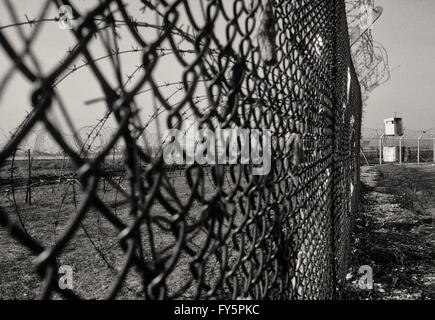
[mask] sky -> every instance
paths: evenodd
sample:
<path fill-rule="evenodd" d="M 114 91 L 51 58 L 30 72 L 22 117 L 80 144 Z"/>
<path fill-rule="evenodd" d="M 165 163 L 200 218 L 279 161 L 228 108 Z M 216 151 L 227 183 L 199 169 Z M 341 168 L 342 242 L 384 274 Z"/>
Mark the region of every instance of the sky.
<path fill-rule="evenodd" d="M 79 68 L 57 83 L 56 89 L 60 94 L 71 118 L 75 126 L 74 131 L 67 127 L 65 119 L 59 111 L 59 106 L 54 102 L 50 109 L 49 114 L 51 118 L 55 118 L 59 127 L 66 136 L 78 131 L 83 138 L 98 122 L 107 113 L 107 108 L 103 100 L 88 105 L 87 101 L 105 96 L 92 72 L 87 67 L 83 67 L 82 55 L 69 66 Z M 30 96 L 37 84 L 33 85 L 18 72 L 14 72 L 8 79 L 6 88 L 0 97 L 0 144 L 6 141 L 8 137 L 23 120 L 26 114 L 31 110 L 30 102 Z M 32 45 L 32 49 L 36 54 L 40 66 L 44 74 L 49 74 L 67 56 L 67 50 L 75 45 L 76 41 L 70 31 L 61 29 L 55 21 L 40 23 L 41 29 Z M 173 54 L 166 54 L 160 58 L 153 74 L 156 84 L 171 83 L 167 88 L 162 88 L 161 92 L 164 97 L 171 97 L 171 103 L 177 103 L 182 97 L 182 91 L 177 91 L 178 84 L 182 79 L 182 66 L 176 62 Z M 142 52 L 127 52 L 139 47 L 126 27 L 121 27 L 118 31 L 121 36 L 118 43 L 121 51 L 126 52 L 121 55 L 124 83 L 128 82 L 127 77 L 134 74 L 139 76 L 134 77 L 127 83 L 126 88 L 132 88 L 143 72 L 135 72 L 142 62 Z M 150 129 L 155 131 L 156 121 L 151 121 L 151 116 L 154 112 L 151 93 L 147 84 L 141 88 L 145 92 L 135 97 L 141 106 L 141 118 L 144 124 L 151 122 Z M 19 18 L 25 21 L 25 15 L 31 19 L 38 17 L 42 2 L 33 0 L 21 0 L 14 4 Z M 144 14 L 140 10 L 143 6 L 140 0 L 128 2 L 127 10 L 133 17 L 146 22 L 160 24 L 155 22 L 155 14 L 149 11 Z M 105 58 L 98 61 L 98 66 L 105 77 L 114 88 L 119 86 L 115 79 L 115 72 L 109 59 Z M 46 131 L 42 129 L 42 125 L 38 124 L 35 128 L 35 133 L 27 134 L 25 145 L 33 146 L 38 134 L 44 135 L 44 139 L 39 139 L 47 142 L 48 147 L 54 145 Z M 102 58 L 108 54 L 101 44 L 101 37 L 92 40 L 88 46 L 94 59 Z M 18 39 L 17 27 L 2 29 L 18 52 L 23 48 L 23 42 Z M 13 65 L 1 47 L 0 49 L 0 81 Z M 0 26 L 7 26 L 13 22 L 3 1 L 0 1 Z M 141 35 L 150 42 L 157 37 L 157 30 L 150 28 L 141 28 Z M 84 13 L 97 5 L 97 0 L 80 1 L 80 8 Z M 49 8 L 46 18 L 53 18 L 57 16 L 57 11 L 54 5 Z M 104 127 L 111 130 L 117 127 L 114 120 L 110 118 Z M 33 29 L 26 24 L 22 29 L 28 37 Z M 186 40 L 180 47 L 184 49 L 192 49 Z M 194 55 L 188 55 L 184 58 L 190 63 Z M 200 17 L 199 6 L 195 6 L 194 11 Z M 159 117 L 159 122 L 164 122 L 163 117 Z M 180 19 L 185 18 L 180 13 Z M 205 104 L 199 101 L 198 105 Z"/>
<path fill-rule="evenodd" d="M 403 118 L 404 127 L 411 130 L 424 130 L 435 126 L 435 0 L 375 0 L 375 5 L 384 7 L 382 15 L 375 24 L 372 32 L 374 39 L 384 45 L 388 53 L 390 67 L 392 71 L 390 80 L 373 91 L 368 100 L 363 115 L 363 128 L 383 128 L 383 119 L 396 115 Z M 78 128 L 95 125 L 97 119 L 102 118 L 106 110 L 103 102 L 86 105 L 85 101 L 103 96 L 95 78 L 89 77 L 89 73 L 83 68 L 72 74 L 58 85 L 58 89 L 62 91 L 62 96 L 69 107 L 71 117 Z M 0 101 L 0 139 L 19 124 L 30 109 L 29 100 L 32 88 L 19 72 L 15 72 L 8 81 L 8 85 Z M 54 22 L 45 24 L 34 46 L 39 58 L 42 69 L 48 73 L 65 57 L 67 48 L 73 45 L 75 41 L 69 32 L 61 29 Z M 154 73 L 159 83 L 181 81 L 181 68 L 171 56 L 167 55 Z M 24 20 L 24 13 L 30 18 L 37 17 L 41 2 L 32 0 L 21 0 L 17 2 L 18 14 Z M 131 74 L 141 62 L 139 54 L 126 53 L 123 57 L 124 74 Z M 145 122 L 152 113 L 149 94 L 145 93 L 139 98 L 145 108 Z M 4 75 L 11 66 L 9 59 L 0 49 L 0 74 Z M 4 3 L 0 1 L 0 25 L 7 25 L 11 20 L 4 7 Z M 131 49 L 132 40 L 127 31 L 122 31 L 121 49 Z M 99 57 L 106 54 L 95 40 L 93 49 L 94 57 Z M 131 1 L 128 8 L 130 12 L 139 12 L 140 1 Z M 102 61 L 98 63 L 107 74 L 113 73 L 109 63 Z M 92 7 L 93 1 L 83 1 L 80 5 Z M 166 96 L 170 96 L 175 89 L 174 85 L 166 91 Z M 5 34 L 11 37 L 16 30 L 9 29 Z M 175 95 L 170 99 L 175 103 L 182 97 Z M 32 28 L 26 26 L 22 29 L 29 35 Z M 53 11 L 47 15 L 54 17 L 58 13 Z M 78 67 L 82 62 L 78 59 L 75 63 Z M 56 107 L 51 111 L 55 115 Z M 149 17 L 149 21 L 153 21 L 153 17 Z"/>
<path fill-rule="evenodd" d="M 413 130 L 423 130 L 435 127 L 435 0 L 376 0 L 374 5 L 383 7 L 383 12 L 373 29 L 373 38 L 384 45 L 388 53 L 390 69 L 392 69 L 391 78 L 388 82 L 377 88 L 371 93 L 364 111 L 363 127 L 370 128 L 383 128 L 383 118 L 393 117 L 395 113 L 403 119 L 404 127 Z"/>

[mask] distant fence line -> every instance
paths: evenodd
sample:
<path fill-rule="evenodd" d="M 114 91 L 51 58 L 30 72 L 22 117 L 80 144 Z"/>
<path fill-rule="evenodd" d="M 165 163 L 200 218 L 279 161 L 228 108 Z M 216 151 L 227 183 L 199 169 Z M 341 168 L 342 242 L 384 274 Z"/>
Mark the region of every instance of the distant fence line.
<path fill-rule="evenodd" d="M 92 130 L 94 126 L 89 125 L 81 128 L 75 133 L 61 133 L 63 139 L 69 143 L 75 151 L 86 150 L 86 153 L 96 154 L 103 149 L 106 144 L 116 132 L 117 128 L 108 127 L 104 127 L 94 132 Z M 57 144 L 48 131 L 44 129 L 38 130 L 31 130 L 21 142 L 17 148 L 17 155 L 27 155 L 28 150 L 30 150 L 33 157 L 58 157 L 64 155 L 65 153 L 61 146 Z M 161 139 L 155 134 L 151 132 L 147 132 L 143 133 L 147 136 L 152 147 L 157 148 L 161 145 Z M 11 137 L 10 133 L 4 133 L 0 132 L 0 147 L 5 147 Z M 125 147 L 124 143 L 119 143 L 112 148 L 112 152 L 120 153 Z M 83 144 L 77 144 L 75 137 L 79 137 Z"/>
<path fill-rule="evenodd" d="M 404 163 L 411 162 L 420 163 L 435 162 L 435 134 L 430 131 L 420 130 L 406 130 L 402 136 L 384 136 L 382 130 L 366 130 L 362 132 L 364 134 L 361 139 L 361 163 L 371 164 L 394 163 Z M 366 134 L 370 132 L 373 134 Z"/>

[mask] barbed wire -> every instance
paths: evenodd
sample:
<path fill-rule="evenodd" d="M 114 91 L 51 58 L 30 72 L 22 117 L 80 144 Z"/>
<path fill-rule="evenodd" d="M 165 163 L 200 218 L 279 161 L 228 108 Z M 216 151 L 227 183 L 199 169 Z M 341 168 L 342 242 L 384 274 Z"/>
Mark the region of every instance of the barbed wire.
<path fill-rule="evenodd" d="M 60 7 L 55 1 L 45 1 L 38 16 L 21 21 L 13 4 L 5 1 L 12 23 L 0 27 L 0 43 L 12 65 L 1 77 L 0 95 L 2 99 L 13 73 L 20 73 L 31 86 L 31 110 L 0 151 L 0 165 L 4 169 L 19 149 L 47 155 L 58 155 L 52 171 L 25 183 L 21 177 L 12 177 L 8 183 L 14 187 L 46 187 L 51 180 L 59 202 L 53 221 L 52 241 L 49 245 L 40 243 L 28 229 L 15 198 L 16 214 L 22 222 L 18 226 L 8 214 L 9 204 L 0 206 L 0 225 L 36 256 L 36 269 L 43 282 L 40 298 L 48 298 L 55 292 L 66 298 L 80 298 L 78 291 L 60 289 L 57 279 L 58 258 L 81 228 L 92 247 L 115 276 L 104 298 L 114 299 L 125 286 L 128 273 L 135 272 L 141 279 L 143 296 L 148 299 L 177 298 L 297 298 L 308 299 L 337 297 L 347 271 L 352 220 L 357 206 L 359 173 L 359 142 L 361 126 L 361 91 L 352 61 L 344 1 L 259 1 L 237 0 L 232 3 L 217 0 L 200 1 L 196 7 L 187 1 L 142 1 L 142 19 L 134 17 L 121 0 L 102 0 L 84 14 L 68 1 L 63 1 L 73 9 L 75 26 L 69 31 L 76 41 L 61 61 L 46 74 L 42 72 L 34 46 L 42 25 L 59 22 L 60 16 L 47 17 L 49 6 Z M 184 135 L 190 127 L 268 129 L 272 131 L 272 169 L 266 176 L 253 175 L 254 164 L 167 166 L 163 160 L 162 149 L 166 140 L 166 129 L 184 127 Z M 92 76 L 103 93 L 83 102 L 88 106 L 100 103 L 106 107 L 104 115 L 94 124 L 76 129 L 64 88 L 60 84 L 79 71 Z M 119 240 L 114 245 L 104 246 L 99 231 L 102 224 L 110 225 Z M 92 211 L 98 215 L 96 239 L 84 224 L 84 217 Z M 141 59 L 125 76 L 123 65 L 131 54 Z M 58 230 L 68 202 L 73 205 L 66 228 Z M 175 79 L 164 80 L 160 73 L 164 58 Z M 110 257 L 113 250 L 122 252 L 122 264 L 116 267 Z M 31 26 L 30 37 L 20 30 L 15 38 L 5 32 Z M 123 37 L 131 39 L 131 44 L 123 50 L 120 42 Z M 51 115 L 53 108 L 62 115 L 62 124 Z M 95 51 L 96 42 L 105 53 Z"/>
<path fill-rule="evenodd" d="M 383 45 L 379 42 L 374 40 L 372 34 L 372 30 L 376 21 L 382 13 L 383 8 L 375 5 L 375 0 L 346 0 L 346 6 L 348 21 L 349 31 L 351 39 L 352 52 L 352 56 L 356 71 L 362 90 L 363 103 L 365 104 L 371 92 L 377 87 L 386 82 L 391 78 L 387 51 Z"/>

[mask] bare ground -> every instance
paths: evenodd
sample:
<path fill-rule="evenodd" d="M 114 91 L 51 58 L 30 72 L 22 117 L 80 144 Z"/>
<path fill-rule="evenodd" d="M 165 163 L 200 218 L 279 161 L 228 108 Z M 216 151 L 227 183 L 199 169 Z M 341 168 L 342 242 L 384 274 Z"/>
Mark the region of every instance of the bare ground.
<path fill-rule="evenodd" d="M 379 167 L 362 167 L 362 195 L 360 209 L 355 221 L 354 245 L 348 283 L 343 298 L 352 299 L 435 299 L 435 293 L 435 166 L 428 165 L 403 167 L 391 165 Z M 115 277 L 123 256 L 118 244 L 117 231 L 102 217 L 95 210 L 91 210 L 71 243 L 58 259 L 58 263 L 72 265 L 74 272 L 74 289 L 86 298 L 99 298 L 104 296 Z M 46 245 L 52 244 L 65 225 L 71 214 L 76 212 L 76 205 L 82 201 L 83 195 L 77 190 L 77 204 L 73 199 L 71 190 L 67 191 L 68 183 L 35 186 L 32 206 L 24 202 L 25 188 L 21 187 L 16 190 L 18 209 L 30 234 Z M 0 299 L 32 299 L 37 297 L 40 291 L 41 281 L 35 274 L 33 256 L 17 242 L 9 237 L 4 229 L 0 229 Z M 117 298 L 140 299 L 142 292 L 140 279 L 134 274 L 129 274 L 124 287 Z M 362 290 L 357 287 L 358 270 L 361 265 L 372 266 L 374 274 L 374 290 Z M 17 217 L 10 196 L 4 185 L 0 199 L 12 217 Z M 182 257 L 177 271 L 171 280 L 175 286 L 181 286 L 185 280 L 183 274 L 184 257 Z M 157 246 L 162 248 L 174 240 L 167 234 L 157 231 L 156 236 Z M 119 217 L 126 222 L 129 220 L 127 206 L 119 203 L 116 210 Z M 117 197 L 110 188 L 100 195 L 111 205 Z M 177 177 L 174 181 L 177 190 L 185 191 L 181 177 Z M 200 235 L 194 242 L 201 243 Z M 165 211 L 157 206 L 156 210 Z M 100 255 L 103 254 L 108 263 Z"/>
<path fill-rule="evenodd" d="M 354 246 L 351 265 L 348 276 L 348 284 L 343 298 L 350 299 L 435 299 L 435 169 L 435 165 L 408 165 L 404 166 L 394 165 L 384 165 L 373 167 L 363 167 L 361 172 L 362 190 L 360 209 L 355 221 L 354 230 Z M 370 266 L 373 270 L 373 279 L 374 285 L 372 290 L 359 290 L 358 281 L 359 277 L 358 270 L 363 265 Z"/>
<path fill-rule="evenodd" d="M 0 175 L 5 183 L 0 186 L 0 203 L 11 219 L 19 223 L 18 216 L 20 216 L 29 235 L 45 246 L 52 246 L 84 199 L 84 194 L 78 184 L 68 180 L 46 181 L 46 177 L 60 176 L 57 170 L 38 167 L 33 170 L 36 182 L 32 190 L 32 205 L 25 201 L 26 187 L 17 183 L 15 190 L 16 202 L 12 199 L 11 184 L 7 185 L 9 172 L 3 170 Z M 99 299 L 105 297 L 116 277 L 125 257 L 119 245 L 118 231 L 96 209 L 91 209 L 88 213 L 68 245 L 57 258 L 58 265 L 67 265 L 72 267 L 74 273 L 73 284 L 75 292 L 86 299 Z M 34 256 L 17 241 L 11 238 L 5 229 L 0 228 L 0 299 L 35 299 L 40 295 L 42 282 L 35 272 Z M 101 198 L 127 226 L 134 219 L 130 214 L 129 203 L 107 183 L 105 190 L 101 182 L 97 191 Z M 117 298 L 124 299 L 143 299 L 143 280 L 131 269 Z M 168 283 L 171 283 L 170 293 L 182 287 L 189 280 L 188 259 L 192 258 L 182 254 L 176 267 L 168 277 Z M 171 232 L 153 226 L 154 245 L 157 255 L 175 246 L 176 241 Z M 185 177 L 174 171 L 169 176 L 180 199 L 187 199 L 189 190 Z M 199 250 L 204 240 L 205 231 L 201 229 L 190 237 L 190 244 L 193 249 Z M 192 208 L 192 213 L 185 217 L 191 225 L 200 218 L 200 205 L 195 203 Z M 151 257 L 151 248 L 146 236 L 147 232 L 145 224 L 141 229 L 145 257 Z M 206 278 L 213 279 L 216 271 L 216 261 L 209 259 L 204 267 L 207 272 Z M 212 196 L 215 191 L 211 178 L 205 178 L 205 194 Z M 16 182 L 27 174 L 22 164 L 15 169 Z M 155 204 L 152 213 L 166 215 L 166 210 L 159 204 Z M 121 187 L 128 191 L 128 182 L 123 178 L 120 182 Z M 188 290 L 179 298 L 190 298 L 194 293 Z M 172 201 L 169 195 L 167 201 Z M 60 297 L 53 295 L 55 299 Z"/>

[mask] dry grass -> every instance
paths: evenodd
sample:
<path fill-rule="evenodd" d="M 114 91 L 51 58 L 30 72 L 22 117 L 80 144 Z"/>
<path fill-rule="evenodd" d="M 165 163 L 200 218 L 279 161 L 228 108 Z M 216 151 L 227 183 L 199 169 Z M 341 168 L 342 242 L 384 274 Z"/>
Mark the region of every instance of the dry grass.
<path fill-rule="evenodd" d="M 362 171 L 363 193 L 361 201 L 360 211 L 355 222 L 354 247 L 352 266 L 350 270 L 352 277 L 345 294 L 346 298 L 355 299 L 435 299 L 435 165 L 409 165 L 405 166 L 391 165 L 385 165 L 378 167 L 364 167 Z M 362 291 L 358 289 L 355 282 L 358 277 L 357 272 L 360 265 L 368 265 L 373 268 L 374 290 L 370 291 Z"/>
<path fill-rule="evenodd" d="M 74 291 L 86 298 L 95 299 L 104 297 L 117 274 L 117 270 L 123 262 L 123 253 L 119 245 L 118 232 L 97 210 L 90 210 L 87 214 L 76 234 L 58 258 L 58 265 L 70 265 L 74 272 Z M 66 181 L 59 183 L 55 181 L 43 181 L 32 188 L 32 206 L 25 202 L 26 187 L 24 183 L 15 188 L 17 207 L 26 229 L 31 236 L 39 241 L 45 246 L 53 245 L 61 232 L 82 201 L 84 196 L 78 183 L 74 187 Z M 10 238 L 5 229 L 0 229 L 0 250 L 3 254 L 0 264 L 0 299 L 35 299 L 40 291 L 41 281 L 35 274 L 33 256 L 16 241 Z M 107 205 L 111 207 L 120 219 L 126 224 L 132 221 L 128 203 L 120 204 L 123 199 L 107 182 L 105 191 L 101 182 L 99 186 L 98 194 Z M 173 292 L 182 287 L 192 275 L 188 269 L 192 256 L 182 253 L 173 272 L 169 275 L 167 281 L 171 286 L 168 291 Z M 117 298 L 126 299 L 143 298 L 142 279 L 131 270 Z M 1 204 L 11 218 L 17 220 L 17 213 L 12 201 L 10 184 L 8 178 L 9 173 L 6 165 L 1 173 L 3 184 L 0 184 Z M 176 240 L 172 233 L 153 226 L 154 245 L 158 253 L 174 246 Z M 180 199 L 187 199 L 190 191 L 187 185 L 186 177 L 177 169 L 170 173 L 170 181 Z M 34 167 L 33 174 L 36 182 L 47 176 L 59 176 L 60 162 L 52 163 L 46 162 L 48 166 L 39 165 Z M 212 255 L 205 263 L 206 275 L 210 284 L 217 275 L 217 263 Z M 199 251 L 204 242 L 205 230 L 201 229 L 189 241 L 190 248 Z M 18 161 L 15 165 L 15 178 L 24 181 L 26 176 L 26 161 Z M 147 237 L 147 228 L 142 226 L 142 242 L 145 258 L 151 259 L 150 243 Z M 189 224 L 199 219 L 201 208 L 199 203 L 194 203 L 187 218 Z M 211 197 L 215 191 L 210 177 L 205 177 L 205 194 Z M 152 208 L 153 215 L 169 215 L 157 201 Z M 188 289 L 182 297 L 188 298 L 193 295 L 193 291 Z M 73 171 L 67 165 L 62 173 L 67 175 Z M 122 180 L 121 185 L 128 191 L 128 183 Z M 174 202 L 166 195 L 168 202 Z M 114 178 L 117 182 L 119 177 Z"/>

